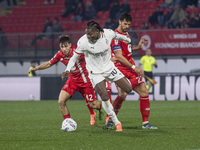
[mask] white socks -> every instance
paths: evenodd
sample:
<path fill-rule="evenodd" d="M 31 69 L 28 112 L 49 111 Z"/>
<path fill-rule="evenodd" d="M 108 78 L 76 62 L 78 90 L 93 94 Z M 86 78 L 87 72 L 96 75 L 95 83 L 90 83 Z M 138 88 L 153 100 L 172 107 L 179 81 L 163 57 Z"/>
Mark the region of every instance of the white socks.
<path fill-rule="evenodd" d="M 115 125 L 120 124 L 121 124 L 116 115 L 113 109 L 113 107 L 111 103 L 110 104 L 110 100 L 106 100 L 108 101 L 102 101 L 102 105 L 104 109 L 108 115 L 112 120 L 115 124 Z"/>

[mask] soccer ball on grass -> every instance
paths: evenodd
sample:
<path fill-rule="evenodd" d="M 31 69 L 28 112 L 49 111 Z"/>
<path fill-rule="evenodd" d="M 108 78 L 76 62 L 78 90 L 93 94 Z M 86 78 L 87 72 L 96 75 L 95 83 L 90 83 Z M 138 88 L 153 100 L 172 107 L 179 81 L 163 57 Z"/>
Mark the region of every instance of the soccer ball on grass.
<path fill-rule="evenodd" d="M 61 129 L 66 132 L 68 132 L 75 131 L 77 128 L 77 124 L 72 118 L 68 118 L 64 120 L 63 120 Z"/>

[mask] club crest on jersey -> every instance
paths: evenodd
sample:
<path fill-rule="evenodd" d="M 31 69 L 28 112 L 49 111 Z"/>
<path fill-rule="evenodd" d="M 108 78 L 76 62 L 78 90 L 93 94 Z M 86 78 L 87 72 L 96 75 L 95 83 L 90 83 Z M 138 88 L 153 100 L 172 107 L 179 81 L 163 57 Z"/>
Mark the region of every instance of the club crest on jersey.
<path fill-rule="evenodd" d="M 118 40 L 115 40 L 115 45 L 118 45 Z"/>
<path fill-rule="evenodd" d="M 71 59 L 69 57 L 65 57 L 64 59 Z"/>

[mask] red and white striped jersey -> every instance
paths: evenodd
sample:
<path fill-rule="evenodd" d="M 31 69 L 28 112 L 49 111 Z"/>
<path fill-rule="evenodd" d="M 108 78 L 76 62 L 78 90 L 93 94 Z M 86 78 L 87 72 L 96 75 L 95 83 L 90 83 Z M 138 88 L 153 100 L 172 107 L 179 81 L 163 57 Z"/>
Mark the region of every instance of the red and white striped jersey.
<path fill-rule="evenodd" d="M 73 82 L 86 83 L 90 82 L 90 81 L 88 77 L 88 73 L 86 69 L 86 66 L 84 54 L 81 54 L 81 55 L 77 61 L 76 60 L 75 66 L 73 66 L 69 74 L 69 77 L 75 81 Z M 72 46 L 70 54 L 67 57 L 60 49 L 50 61 L 51 64 L 55 64 L 59 62 L 60 61 L 65 65 L 67 66 L 70 59 L 73 55 L 76 48 L 76 46 Z"/>

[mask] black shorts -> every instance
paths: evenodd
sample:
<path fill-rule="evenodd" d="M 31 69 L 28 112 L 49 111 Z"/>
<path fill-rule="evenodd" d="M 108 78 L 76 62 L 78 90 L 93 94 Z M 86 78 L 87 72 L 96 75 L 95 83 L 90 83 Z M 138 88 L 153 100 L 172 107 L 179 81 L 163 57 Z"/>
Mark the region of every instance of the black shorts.
<path fill-rule="evenodd" d="M 148 72 L 144 71 L 144 74 L 149 77 L 152 78 L 153 78 L 153 73 L 152 72 Z M 146 83 L 147 81 L 149 80 L 145 78 Z"/>

